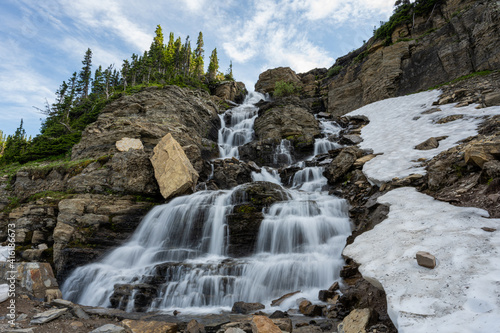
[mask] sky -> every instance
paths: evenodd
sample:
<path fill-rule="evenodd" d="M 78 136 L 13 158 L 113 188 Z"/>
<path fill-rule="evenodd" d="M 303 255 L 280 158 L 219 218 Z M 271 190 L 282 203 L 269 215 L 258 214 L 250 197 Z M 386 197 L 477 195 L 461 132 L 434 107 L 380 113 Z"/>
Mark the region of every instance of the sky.
<path fill-rule="evenodd" d="M 194 46 L 199 32 L 203 32 L 205 47 L 205 67 L 212 50 L 217 47 L 220 71 L 226 72 L 231 61 L 236 80 L 244 82 L 248 90 L 252 90 L 259 74 L 268 69 L 279 67 L 290 67 L 299 74 L 315 68 L 330 68 L 336 59 L 359 47 L 372 36 L 374 27 L 387 20 L 392 12 L 394 0 L 165 0 L 161 1 L 101 0 L 0 0 L 0 129 L 5 134 L 13 134 L 23 118 L 26 134 L 34 136 L 38 134 L 44 115 L 37 110 L 54 101 L 55 92 L 64 80 L 68 80 L 72 73 L 81 69 L 84 54 L 88 47 L 93 51 L 93 68 L 114 64 L 119 69 L 124 59 L 130 59 L 132 53 L 141 54 L 148 49 L 153 39 L 156 26 L 160 24 L 166 39 L 170 31 L 184 40 L 188 35 Z"/>

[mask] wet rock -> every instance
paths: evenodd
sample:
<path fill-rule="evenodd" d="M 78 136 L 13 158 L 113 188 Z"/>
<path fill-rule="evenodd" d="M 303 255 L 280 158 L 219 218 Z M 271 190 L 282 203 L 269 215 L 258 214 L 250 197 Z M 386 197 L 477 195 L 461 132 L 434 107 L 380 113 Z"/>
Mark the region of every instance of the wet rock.
<path fill-rule="evenodd" d="M 362 142 L 363 140 L 360 135 L 346 134 L 344 136 L 343 134 L 339 143 L 341 144 L 348 145 L 356 145 Z"/>
<path fill-rule="evenodd" d="M 111 324 L 106 324 L 91 331 L 90 333 L 122 333 L 126 332 L 125 328 L 123 328 L 123 327 Z"/>
<path fill-rule="evenodd" d="M 68 311 L 68 309 L 64 308 L 62 309 L 55 309 L 36 314 L 30 322 L 31 325 L 38 324 L 44 324 L 53 320 L 59 317 Z"/>
<path fill-rule="evenodd" d="M 429 268 L 433 269 L 436 265 L 436 258 L 431 254 L 427 252 L 423 251 L 420 251 L 416 253 L 416 257 L 418 265 Z"/>
<path fill-rule="evenodd" d="M 296 291 L 294 292 L 288 293 L 284 295 L 277 299 L 273 300 L 272 299 L 271 306 L 277 306 L 281 305 L 282 302 L 287 299 L 296 294 L 300 293 L 302 291 Z"/>
<path fill-rule="evenodd" d="M 155 177 L 159 185 L 161 193 L 166 200 L 174 196 L 188 193 L 189 191 L 193 191 L 198 179 L 198 174 L 187 157 L 179 143 L 169 133 L 163 138 L 155 148 L 153 157 L 151 159 L 155 172 Z"/>
<path fill-rule="evenodd" d="M 338 282 L 334 282 L 330 287 L 328 290 L 333 292 L 334 291 L 339 290 L 339 284 Z"/>
<path fill-rule="evenodd" d="M 238 185 L 247 183 L 252 181 L 251 175 L 253 168 L 248 164 L 235 158 L 231 159 L 217 160 L 213 162 L 214 171 L 213 172 L 212 182 L 216 184 L 217 188 L 222 189 L 232 189 Z"/>
<path fill-rule="evenodd" d="M 327 302 L 327 301 L 335 296 L 335 292 L 334 291 L 326 290 L 320 290 L 318 296 L 318 298 L 320 301 Z"/>
<path fill-rule="evenodd" d="M 157 321 L 132 320 L 123 320 L 122 323 L 123 325 L 131 330 L 135 333 L 154 333 L 158 332 L 167 333 L 177 333 L 179 328 L 177 323 L 169 323 Z"/>
<path fill-rule="evenodd" d="M 287 313 L 279 310 L 278 310 L 274 312 L 268 317 L 271 319 L 285 318 L 289 315 Z"/>
<path fill-rule="evenodd" d="M 262 303 L 258 303 L 257 303 L 236 302 L 233 306 L 231 312 L 235 313 L 244 314 L 249 314 L 258 310 L 264 309 L 265 307 Z"/>
<path fill-rule="evenodd" d="M 288 198 L 287 192 L 279 185 L 268 182 L 255 182 L 239 186 L 233 194 L 236 204 L 232 212 L 227 217 L 230 241 L 227 252 L 230 256 L 239 257 L 247 256 L 252 254 L 254 250 L 258 235 L 258 231 L 263 218 L 262 210 L 276 202 L 284 200 Z"/>
<path fill-rule="evenodd" d="M 304 315 L 313 317 L 317 316 L 321 316 L 323 313 L 323 307 L 313 304 L 309 301 L 307 300 L 303 300 L 299 305 L 299 311 Z"/>
<path fill-rule="evenodd" d="M 252 321 L 251 319 L 252 331 L 254 333 L 281 333 L 281 329 L 276 325 L 274 324 L 272 320 L 264 316 L 253 316 Z"/>

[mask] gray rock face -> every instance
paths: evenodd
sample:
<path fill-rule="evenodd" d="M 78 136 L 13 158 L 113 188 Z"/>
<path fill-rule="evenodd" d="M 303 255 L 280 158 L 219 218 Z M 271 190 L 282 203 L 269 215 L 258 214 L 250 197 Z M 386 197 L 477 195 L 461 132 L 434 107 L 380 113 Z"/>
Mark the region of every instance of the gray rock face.
<path fill-rule="evenodd" d="M 91 331 L 90 333 L 122 333 L 126 331 L 123 327 L 111 324 L 107 324 Z"/>
<path fill-rule="evenodd" d="M 303 85 L 300 79 L 294 71 L 288 67 L 278 67 L 280 68 L 270 69 L 264 72 L 259 75 L 259 79 L 255 85 L 255 91 L 263 93 L 274 93 L 275 83 L 279 81 L 283 81 L 288 83 L 292 83 L 300 88 Z"/>
<path fill-rule="evenodd" d="M 218 108 L 207 93 L 174 86 L 168 86 L 162 89 L 151 87 L 133 95 L 123 96 L 109 104 L 103 111 L 96 122 L 88 126 L 84 131 L 80 143 L 74 146 L 71 159 L 94 158 L 117 153 L 116 142 L 125 137 L 142 140 L 146 153 L 151 153 L 154 147 L 167 133 L 171 133 L 184 149 L 195 169 L 200 172 L 203 166 L 202 154 L 212 156 L 212 146 L 217 140 L 217 132 L 220 125 L 220 120 L 218 116 Z"/>
<path fill-rule="evenodd" d="M 248 93 L 244 83 L 240 82 L 230 81 L 224 81 L 218 85 L 215 89 L 215 96 L 216 96 L 224 100 L 228 100 L 240 104 L 242 103 L 247 93 Z"/>
<path fill-rule="evenodd" d="M 500 9 L 496 1 L 480 2 L 469 0 L 467 1 L 446 1 L 442 6 L 438 6 L 431 17 L 416 18 L 414 27 L 399 26 L 392 37 L 392 45 L 384 47 L 381 42 L 366 46 L 344 57 L 338 59 L 335 65 L 346 67 L 341 73 L 335 76 L 329 88 L 328 99 L 328 111 L 333 114 L 339 116 L 369 103 L 390 97 L 399 96 L 419 91 L 473 72 L 500 68 Z M 495 104 L 498 99 L 493 93 L 488 99 L 488 104 Z M 354 58 L 363 52 L 366 56 L 360 62 L 353 62 Z"/>

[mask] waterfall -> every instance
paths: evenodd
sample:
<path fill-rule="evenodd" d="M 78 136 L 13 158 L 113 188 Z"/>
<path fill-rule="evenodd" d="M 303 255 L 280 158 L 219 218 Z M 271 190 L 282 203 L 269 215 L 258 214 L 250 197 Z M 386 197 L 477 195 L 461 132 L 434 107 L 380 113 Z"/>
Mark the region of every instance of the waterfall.
<path fill-rule="evenodd" d="M 251 92 L 245 99 L 243 103 L 219 116 L 221 120 L 221 129 L 219 130 L 218 141 L 220 158 L 226 158 L 239 157 L 238 147 L 243 145 L 252 141 L 254 135 L 253 126 L 258 113 L 258 109 L 254 104 L 261 100 L 265 100 L 266 96 L 256 92 Z"/>
<path fill-rule="evenodd" d="M 335 149 L 341 147 L 338 143 L 330 141 L 332 136 L 338 136 L 341 130 L 340 126 L 334 122 L 322 119 L 319 119 L 320 125 L 322 131 L 323 137 L 315 140 L 314 149 L 314 156 L 321 154 L 328 153 L 329 150 Z"/>
<path fill-rule="evenodd" d="M 112 251 L 100 261 L 77 268 L 62 285 L 64 298 L 80 304 L 106 307 L 121 306 L 130 312 L 138 302 L 134 299 L 141 287 L 154 285 L 156 296 L 149 306 L 149 310 L 165 310 L 181 309 L 184 313 L 228 310 L 236 301 L 259 302 L 269 305 L 270 301 L 287 293 L 299 290 L 303 291 L 280 305 L 283 311 L 295 306 L 294 300 L 300 297 L 316 299 L 319 290 L 327 288 L 336 280 L 340 280 L 339 273 L 344 263 L 340 254 L 351 231 L 347 206 L 344 200 L 329 195 L 324 190 L 327 183 L 322 167 L 306 167 L 295 173 L 290 189 L 282 188 L 287 200 L 275 203 L 263 211 L 263 219 L 260 225 L 253 254 L 243 258 L 235 258 L 228 255 L 228 247 L 231 243 L 227 218 L 233 211 L 235 205 L 243 203 L 238 191 L 245 185 L 241 185 L 231 190 L 201 191 L 190 195 L 175 198 L 166 204 L 154 207 L 145 217 L 129 241 Z M 262 95 L 250 94 L 244 104 L 228 111 L 220 118 L 228 120 L 218 134 L 222 157 L 237 157 L 238 146 L 253 138 L 253 122 L 257 116 L 257 108 L 251 104 L 261 99 Z M 267 181 L 283 186 L 277 169 L 263 167 L 260 173 L 252 172 L 253 182 Z M 287 166 L 292 163 L 288 142 L 283 141 L 275 158 Z M 111 299 L 117 287 L 122 285 L 133 290 L 113 305 Z M 323 126 L 325 136 L 329 136 L 327 126 Z M 129 301 L 126 305 L 122 302 L 127 296 Z"/>

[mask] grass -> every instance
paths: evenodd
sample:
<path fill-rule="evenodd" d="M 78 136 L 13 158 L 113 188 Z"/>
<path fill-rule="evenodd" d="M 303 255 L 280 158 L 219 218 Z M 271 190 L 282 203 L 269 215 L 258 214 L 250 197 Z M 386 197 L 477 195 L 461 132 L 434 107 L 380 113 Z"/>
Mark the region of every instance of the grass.
<path fill-rule="evenodd" d="M 439 88 L 445 86 L 473 78 L 473 77 L 484 76 L 485 76 L 497 71 L 488 70 L 484 70 L 486 71 L 480 71 L 472 73 L 459 77 L 447 82 L 440 84 L 434 86 L 427 89 L 427 91 L 434 90 Z"/>

